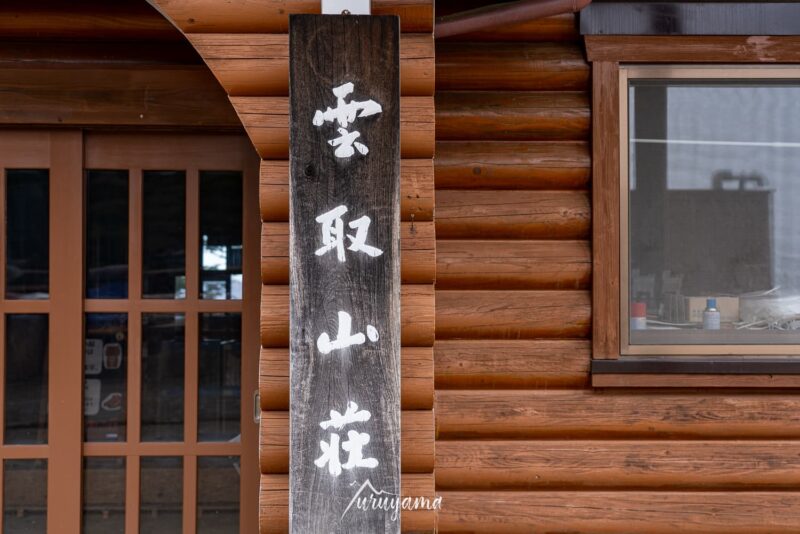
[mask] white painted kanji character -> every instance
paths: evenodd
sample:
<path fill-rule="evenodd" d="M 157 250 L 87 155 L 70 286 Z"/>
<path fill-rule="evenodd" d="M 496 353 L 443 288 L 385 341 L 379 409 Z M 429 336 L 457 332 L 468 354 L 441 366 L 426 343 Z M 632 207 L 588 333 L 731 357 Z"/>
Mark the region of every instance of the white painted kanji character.
<path fill-rule="evenodd" d="M 359 131 L 348 132 L 345 128 L 338 128 L 338 130 L 340 137 L 328 141 L 328 144 L 332 146 L 337 147 L 334 153 L 338 158 L 344 158 L 352 156 L 355 152 L 353 147 L 359 151 L 362 155 L 366 155 L 369 151 L 367 146 L 354 140 L 361 136 Z"/>
<path fill-rule="evenodd" d="M 354 402 L 350 401 L 344 414 L 344 415 L 335 410 L 330 410 L 330 420 L 321 422 L 320 425 L 323 430 L 332 427 L 339 431 L 346 425 L 351 423 L 368 421 L 371 417 L 370 411 L 364 410 L 359 410 L 358 405 Z"/>
<path fill-rule="evenodd" d="M 327 463 L 328 466 L 328 470 L 331 475 L 338 477 L 342 471 L 342 467 L 340 459 L 340 448 L 339 446 L 340 438 L 338 434 L 330 433 L 330 442 L 320 441 L 320 447 L 322 451 L 322 455 L 318 458 L 314 462 L 317 467 L 324 468 Z"/>
<path fill-rule="evenodd" d="M 351 228 L 356 229 L 356 235 L 354 236 L 348 234 L 347 237 L 352 241 L 348 249 L 352 251 L 360 251 L 365 253 L 372 257 L 377 257 L 383 254 L 383 251 L 375 247 L 366 244 L 367 234 L 372 220 L 366 215 L 360 218 L 350 222 L 348 226 Z"/>
<path fill-rule="evenodd" d="M 348 433 L 348 440 L 342 443 L 342 449 L 349 453 L 348 460 L 342 467 L 349 470 L 357 467 L 374 468 L 378 466 L 378 460 L 374 458 L 364 458 L 363 453 L 363 449 L 369 442 L 371 438 L 369 434 L 351 430 Z"/>
<path fill-rule="evenodd" d="M 328 334 L 324 332 L 317 338 L 317 347 L 322 354 L 327 354 L 334 350 L 346 348 L 353 345 L 359 345 L 364 343 L 366 338 L 363 333 L 351 334 L 352 324 L 352 318 L 347 312 L 338 311 L 338 328 L 336 340 L 331 340 Z"/>
<path fill-rule="evenodd" d="M 322 225 L 322 236 L 323 246 L 315 251 L 316 256 L 320 256 L 335 248 L 337 251 L 337 257 L 340 262 L 345 262 L 344 237 L 344 223 L 341 217 L 347 210 L 347 206 L 341 205 L 315 218 L 315 220 Z"/>
<path fill-rule="evenodd" d="M 328 141 L 330 145 L 336 147 L 334 153 L 337 158 L 347 158 L 353 156 L 356 150 L 363 155 L 368 154 L 369 150 L 367 146 L 355 140 L 361 135 L 359 131 L 348 132 L 347 126 L 355 122 L 356 118 L 368 117 L 382 112 L 382 106 L 373 100 L 345 102 L 346 97 L 352 93 L 354 89 L 353 83 L 348 82 L 331 90 L 337 98 L 336 108 L 327 107 L 326 111 L 316 110 L 312 123 L 319 128 L 326 122 L 330 122 L 338 124 L 339 137 Z"/>

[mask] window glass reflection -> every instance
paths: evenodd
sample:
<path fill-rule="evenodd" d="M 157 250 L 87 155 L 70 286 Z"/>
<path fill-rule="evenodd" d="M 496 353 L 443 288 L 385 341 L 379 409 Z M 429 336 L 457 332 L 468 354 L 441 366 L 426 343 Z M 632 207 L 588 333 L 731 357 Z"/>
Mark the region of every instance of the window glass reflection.
<path fill-rule="evenodd" d="M 84 457 L 82 534 L 125 534 L 125 458 L 121 457 Z"/>
<path fill-rule="evenodd" d="M 48 316 L 44 314 L 11 314 L 6 316 L 5 365 L 4 440 L 6 444 L 42 444 L 47 442 L 48 420 L 48 353 L 49 331 Z"/>
<path fill-rule="evenodd" d="M 128 170 L 87 170 L 86 175 L 86 294 L 87 298 L 128 298 Z"/>
<path fill-rule="evenodd" d="M 185 254 L 186 232 L 185 218 L 186 210 L 186 180 L 184 171 L 143 171 L 143 251 L 142 255 L 143 267 L 143 296 L 150 298 L 174 299 L 185 298 Z"/>
<path fill-rule="evenodd" d="M 49 291 L 49 170 L 6 170 L 6 299 L 47 299 Z"/>
<path fill-rule="evenodd" d="M 141 436 L 142 441 L 183 441 L 184 401 L 184 314 L 144 314 L 142 318 L 142 353 Z"/>
<path fill-rule="evenodd" d="M 197 534 L 239 534 L 240 461 L 238 457 L 198 457 L 197 517 Z"/>
<path fill-rule="evenodd" d="M 126 441 L 126 423 L 127 401 L 126 396 L 127 358 L 127 315 L 119 313 L 91 313 L 86 315 L 84 370 L 84 432 L 86 441 Z"/>
<path fill-rule="evenodd" d="M 140 502 L 139 533 L 144 534 L 169 534 L 182 532 L 183 498 L 183 457 L 149 457 L 145 456 L 140 458 Z"/>
<path fill-rule="evenodd" d="M 200 176 L 200 239 L 201 261 L 200 293 L 203 299 L 242 299 L 242 258 L 243 188 L 241 172 L 201 171 Z"/>
<path fill-rule="evenodd" d="M 3 460 L 3 530 L 4 534 L 45 534 L 47 530 L 47 460 L 40 460 Z"/>
<path fill-rule="evenodd" d="M 198 425 L 199 441 L 226 441 L 238 439 L 240 434 L 241 384 L 241 315 L 237 313 L 206 313 L 200 315 L 200 336 Z"/>

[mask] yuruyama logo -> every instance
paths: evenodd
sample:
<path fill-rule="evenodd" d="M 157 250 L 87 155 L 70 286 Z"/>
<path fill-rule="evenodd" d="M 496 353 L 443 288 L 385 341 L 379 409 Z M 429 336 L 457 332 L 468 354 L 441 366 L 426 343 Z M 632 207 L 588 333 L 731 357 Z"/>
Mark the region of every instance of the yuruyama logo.
<path fill-rule="evenodd" d="M 360 486 L 342 514 L 342 519 L 352 510 L 367 512 L 373 510 L 382 510 L 386 512 L 392 511 L 392 520 L 396 521 L 399 517 L 400 510 L 441 510 L 442 496 L 437 496 L 432 500 L 427 497 L 402 497 L 396 494 L 382 490 L 377 490 L 367 478 Z M 356 486 L 358 482 L 353 482 L 350 486 Z"/>

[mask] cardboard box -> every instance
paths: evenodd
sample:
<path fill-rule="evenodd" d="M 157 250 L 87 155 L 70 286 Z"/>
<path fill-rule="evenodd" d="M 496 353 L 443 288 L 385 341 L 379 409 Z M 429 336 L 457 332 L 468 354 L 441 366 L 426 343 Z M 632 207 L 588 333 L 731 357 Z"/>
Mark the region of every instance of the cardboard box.
<path fill-rule="evenodd" d="M 683 296 L 685 302 L 686 318 L 688 322 L 702 323 L 703 319 L 703 313 L 705 309 L 708 298 L 716 298 L 717 308 L 720 312 L 721 316 L 721 322 L 726 323 L 737 322 L 740 320 L 739 297 L 715 297 Z"/>

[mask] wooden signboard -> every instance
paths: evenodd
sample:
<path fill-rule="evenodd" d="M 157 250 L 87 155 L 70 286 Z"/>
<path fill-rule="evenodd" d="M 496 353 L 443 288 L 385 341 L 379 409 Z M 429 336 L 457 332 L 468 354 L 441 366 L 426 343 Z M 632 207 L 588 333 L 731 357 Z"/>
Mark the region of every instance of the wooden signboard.
<path fill-rule="evenodd" d="M 399 87 L 399 18 L 390 16 L 298 15 L 290 17 L 290 178 L 291 346 L 290 530 L 293 534 L 338 533 L 399 533 L 400 452 Z"/>

